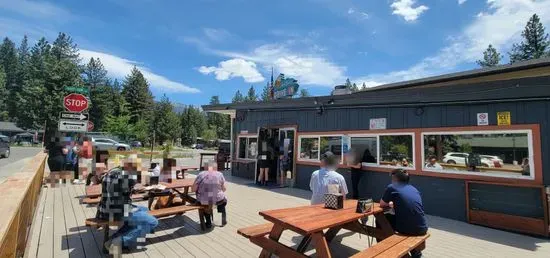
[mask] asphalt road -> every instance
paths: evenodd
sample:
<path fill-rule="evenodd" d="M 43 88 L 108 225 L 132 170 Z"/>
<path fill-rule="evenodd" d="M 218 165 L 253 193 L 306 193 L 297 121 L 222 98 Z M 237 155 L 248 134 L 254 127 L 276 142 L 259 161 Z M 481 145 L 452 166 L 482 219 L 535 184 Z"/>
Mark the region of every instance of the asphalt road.
<path fill-rule="evenodd" d="M 42 150 L 42 148 L 26 147 L 12 147 L 11 149 L 10 158 L 0 158 L 0 183 L 4 182 L 4 178 L 9 176 L 14 173 L 20 171 L 30 159 Z"/>

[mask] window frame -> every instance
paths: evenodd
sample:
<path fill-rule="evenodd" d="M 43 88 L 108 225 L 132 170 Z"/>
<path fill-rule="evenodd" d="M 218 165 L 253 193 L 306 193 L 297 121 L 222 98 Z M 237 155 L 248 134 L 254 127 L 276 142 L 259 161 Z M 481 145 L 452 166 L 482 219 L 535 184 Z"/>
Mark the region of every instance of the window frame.
<path fill-rule="evenodd" d="M 422 172 L 448 174 L 454 174 L 470 176 L 481 176 L 487 178 L 495 178 L 518 179 L 534 181 L 535 180 L 536 174 L 534 145 L 533 140 L 533 129 L 513 129 L 493 130 L 487 129 L 489 130 L 479 130 L 455 131 L 457 130 L 449 131 L 421 131 L 420 135 L 421 143 L 420 155 L 421 155 L 423 161 L 425 156 L 425 144 L 424 137 L 427 135 L 462 135 L 485 134 L 527 134 L 527 147 L 529 155 L 528 155 L 530 170 L 530 176 L 525 176 L 520 174 L 516 175 L 500 174 L 489 173 L 483 172 L 461 171 L 443 169 L 441 170 L 425 168 L 423 163 L 420 170 Z"/>
<path fill-rule="evenodd" d="M 258 159 L 256 158 L 249 158 L 248 155 L 248 147 L 250 143 L 250 138 L 255 138 L 257 143 L 257 135 L 238 135 L 237 138 L 237 153 L 236 151 L 237 158 L 238 160 L 255 161 Z M 239 157 L 241 142 L 241 138 L 246 138 L 245 151 L 245 157 L 243 158 Z"/>
<path fill-rule="evenodd" d="M 417 166 L 416 159 L 417 161 L 416 152 L 416 141 L 414 132 L 390 132 L 386 133 L 356 133 L 346 135 L 350 138 L 350 148 L 354 148 L 351 140 L 352 137 L 376 138 L 377 142 L 376 143 L 376 150 L 377 163 L 370 163 L 362 162 L 362 167 L 370 167 L 391 169 L 402 168 L 400 169 L 415 171 Z M 412 139 L 412 158 L 411 163 L 414 165 L 411 167 L 405 167 L 386 165 L 380 165 L 380 159 L 381 161 L 380 153 L 381 147 L 380 140 L 380 136 L 410 136 Z"/>
<path fill-rule="evenodd" d="M 308 134 L 304 135 L 298 135 L 298 146 L 297 157 L 297 161 L 304 162 L 311 162 L 320 163 L 321 147 L 321 137 L 340 137 L 341 141 L 341 155 L 339 164 L 341 165 L 344 164 L 344 159 L 343 142 L 343 138 L 345 134 Z M 301 150 L 302 144 L 301 146 L 303 137 L 304 138 L 317 138 L 319 146 L 317 159 L 305 159 L 300 157 Z"/>

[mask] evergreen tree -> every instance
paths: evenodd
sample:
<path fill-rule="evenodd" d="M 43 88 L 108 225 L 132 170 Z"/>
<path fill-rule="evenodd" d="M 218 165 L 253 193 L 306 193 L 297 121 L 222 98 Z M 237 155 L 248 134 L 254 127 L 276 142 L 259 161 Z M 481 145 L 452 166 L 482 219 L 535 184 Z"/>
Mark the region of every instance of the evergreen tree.
<path fill-rule="evenodd" d="M 244 97 L 238 89 L 234 96 L 232 100 L 232 103 L 240 103 L 245 101 L 245 98 Z"/>
<path fill-rule="evenodd" d="M 208 128 L 206 120 L 206 117 L 202 111 L 198 108 L 191 106 L 186 106 L 180 116 L 182 128 L 181 135 L 182 145 L 190 145 L 196 143 L 196 139 L 198 134 L 198 132 L 202 132 Z"/>
<path fill-rule="evenodd" d="M 550 43 L 547 34 L 543 25 L 540 21 L 540 19 L 537 14 L 533 14 L 527 23 L 523 32 L 522 33 L 523 41 L 518 44 L 514 44 L 511 51 L 509 53 L 510 58 L 510 62 L 513 63 L 526 60 L 535 59 L 545 56 L 548 49 Z"/>
<path fill-rule="evenodd" d="M 26 35 L 25 35 L 18 49 L 18 57 L 19 61 L 18 64 L 18 68 L 17 85 L 22 86 L 23 85 L 25 80 L 29 79 L 28 75 L 29 73 L 28 68 L 30 60 L 30 52 L 28 44 L 28 39 Z M 17 92 L 18 94 L 21 92 Z"/>
<path fill-rule="evenodd" d="M 245 101 L 250 102 L 256 102 L 258 99 L 258 97 L 253 86 L 251 86 L 248 91 L 247 97 L 246 97 Z"/>
<path fill-rule="evenodd" d="M 359 90 L 359 89 L 355 83 L 353 83 L 353 84 L 350 89 L 351 89 L 352 92 L 358 92 Z"/>
<path fill-rule="evenodd" d="M 141 117 L 149 121 L 154 102 L 153 97 L 148 84 L 142 73 L 135 67 L 134 67 L 129 75 L 126 77 L 123 85 L 122 94 L 124 98 L 129 105 L 128 107 L 131 115 L 130 123 L 135 124 Z"/>
<path fill-rule="evenodd" d="M 229 133 L 230 121 L 228 116 L 226 115 L 214 113 L 207 113 L 207 118 L 208 128 L 213 129 L 214 129 L 216 133 L 216 137 L 220 139 L 226 139 L 229 137 Z M 215 105 L 220 104 L 219 97 L 217 96 L 212 96 L 210 100 L 210 105 Z"/>
<path fill-rule="evenodd" d="M 367 87 L 365 82 L 363 82 L 362 86 L 361 91 L 363 91 L 367 90 Z"/>
<path fill-rule="evenodd" d="M 17 50 L 13 41 L 6 37 L 0 46 L 0 68 L 2 68 L 5 74 L 5 86 L 7 90 L 8 96 L 6 100 L 7 107 L 10 118 L 14 118 L 17 114 L 17 94 L 20 90 L 21 86 L 17 84 L 18 72 L 18 65 Z"/>
<path fill-rule="evenodd" d="M 113 95 L 117 94 L 113 89 L 107 77 L 107 72 L 99 59 L 91 58 L 87 65 L 84 67 L 83 74 L 84 85 L 88 87 L 90 90 L 91 107 L 89 111 L 90 115 L 90 119 L 94 122 L 96 128 L 100 131 L 103 127 L 104 121 L 107 116 L 111 115 L 119 102 L 113 102 Z"/>
<path fill-rule="evenodd" d="M 84 79 L 84 83 L 92 88 L 105 84 L 107 80 L 107 71 L 104 67 L 99 58 L 95 59 L 92 57 L 89 61 L 85 67 L 83 72 L 84 76 L 83 81 Z"/>
<path fill-rule="evenodd" d="M 309 97 L 311 96 L 308 90 L 306 89 L 302 89 L 301 88 L 299 97 Z"/>
<path fill-rule="evenodd" d="M 122 96 L 122 87 L 118 80 L 116 79 L 115 79 L 111 86 L 113 93 L 109 98 L 112 103 L 119 103 L 119 102 L 124 100 L 124 96 Z M 114 110 L 113 108 L 113 113 L 116 115 L 120 114 L 120 110 L 118 109 L 118 105 L 115 105 Z"/>
<path fill-rule="evenodd" d="M 490 44 L 487 49 L 483 52 L 483 60 L 477 60 L 476 63 L 481 67 L 492 67 L 497 66 L 500 62 L 502 58 L 502 55 Z"/>
<path fill-rule="evenodd" d="M 77 47 L 76 43 L 73 42 L 72 38 L 68 35 L 64 33 L 59 33 L 58 36 L 52 45 L 52 54 L 55 59 L 60 60 L 66 60 L 73 63 L 78 65 L 80 61 L 79 56 L 79 51 Z"/>
<path fill-rule="evenodd" d="M 6 99 L 7 101 L 7 91 L 5 85 L 5 74 L 2 67 L 0 67 L 0 121 L 7 121 L 9 117 L 8 115 L 7 106 Z"/>
<path fill-rule="evenodd" d="M 351 89 L 352 85 L 349 79 L 350 78 L 347 78 L 345 84 L 345 86 L 349 89 Z"/>
<path fill-rule="evenodd" d="M 270 86 L 269 81 L 263 89 L 262 88 L 261 101 L 263 101 L 265 102 L 271 100 L 270 91 Z"/>
<path fill-rule="evenodd" d="M 116 116 L 112 115 L 108 115 L 105 120 L 105 124 L 103 129 L 111 134 L 116 136 L 124 140 L 125 140 L 134 135 L 135 135 L 134 130 L 135 130 L 134 125 L 130 123 L 131 118 L 131 114 L 129 111 L 129 105 L 125 101 L 121 101 L 123 102 L 118 103 L 121 113 Z"/>
<path fill-rule="evenodd" d="M 155 104 L 155 109 L 152 123 L 153 125 L 153 129 L 155 133 L 155 137 L 158 143 L 162 144 L 168 141 L 171 141 L 180 136 L 180 122 L 177 115 L 173 110 L 173 106 L 167 97 L 164 94 L 160 102 Z"/>

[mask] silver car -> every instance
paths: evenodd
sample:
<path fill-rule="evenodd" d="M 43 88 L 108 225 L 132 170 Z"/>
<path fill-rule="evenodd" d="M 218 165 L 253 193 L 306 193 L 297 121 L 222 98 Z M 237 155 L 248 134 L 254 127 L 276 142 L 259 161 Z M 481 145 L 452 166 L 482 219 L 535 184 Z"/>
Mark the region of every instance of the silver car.
<path fill-rule="evenodd" d="M 94 138 L 93 141 L 93 145 L 96 149 L 97 150 L 115 150 L 124 151 L 131 150 L 131 148 L 128 144 L 120 143 L 114 140 L 106 138 Z"/>

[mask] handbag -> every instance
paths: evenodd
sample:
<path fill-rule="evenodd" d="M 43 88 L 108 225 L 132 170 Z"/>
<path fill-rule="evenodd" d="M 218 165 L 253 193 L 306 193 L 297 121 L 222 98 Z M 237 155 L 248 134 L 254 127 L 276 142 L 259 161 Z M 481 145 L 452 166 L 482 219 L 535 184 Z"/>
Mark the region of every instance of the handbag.
<path fill-rule="evenodd" d="M 356 213 L 366 213 L 371 211 L 373 207 L 373 200 L 371 199 L 359 199 L 357 202 Z"/>
<path fill-rule="evenodd" d="M 325 208 L 334 209 L 343 209 L 343 203 L 344 203 L 343 199 L 343 195 L 340 193 L 326 193 L 328 194 L 324 194 Z"/>

